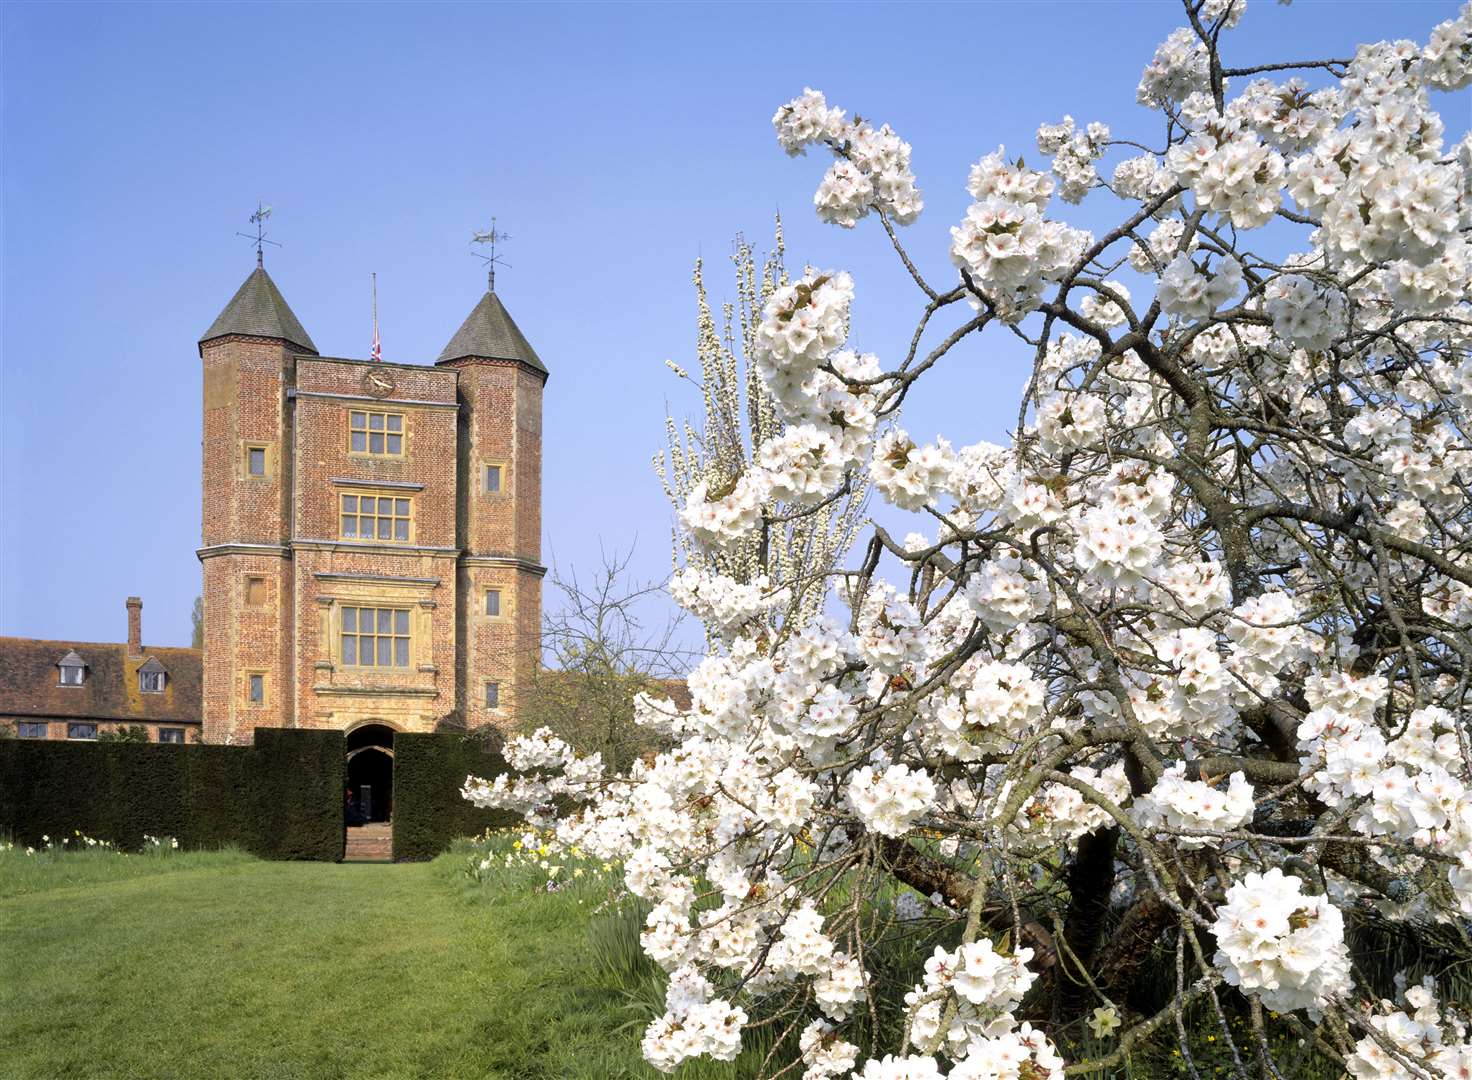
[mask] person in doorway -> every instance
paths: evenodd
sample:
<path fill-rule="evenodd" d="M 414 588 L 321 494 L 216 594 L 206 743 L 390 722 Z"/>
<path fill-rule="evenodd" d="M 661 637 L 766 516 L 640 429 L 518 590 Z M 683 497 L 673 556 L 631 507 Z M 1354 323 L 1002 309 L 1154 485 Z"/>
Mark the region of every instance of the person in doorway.
<path fill-rule="evenodd" d="M 351 788 L 346 789 L 346 820 L 349 825 L 359 825 L 364 823 L 359 805 Z"/>

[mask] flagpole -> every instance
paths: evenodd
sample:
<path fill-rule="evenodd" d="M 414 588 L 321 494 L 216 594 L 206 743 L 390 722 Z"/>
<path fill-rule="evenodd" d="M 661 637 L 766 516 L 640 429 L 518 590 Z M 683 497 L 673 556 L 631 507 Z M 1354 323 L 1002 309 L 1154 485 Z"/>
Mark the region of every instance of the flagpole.
<path fill-rule="evenodd" d="M 378 323 L 376 284 L 376 272 L 372 272 L 371 276 L 372 284 L 372 305 L 373 339 L 372 360 L 381 362 L 381 348 Z"/>

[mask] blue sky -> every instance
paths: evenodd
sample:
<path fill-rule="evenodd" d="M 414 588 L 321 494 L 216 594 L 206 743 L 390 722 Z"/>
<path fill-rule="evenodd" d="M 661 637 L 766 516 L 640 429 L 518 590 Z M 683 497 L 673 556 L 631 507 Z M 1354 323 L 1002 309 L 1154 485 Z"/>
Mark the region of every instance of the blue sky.
<path fill-rule="evenodd" d="M 1155 45 L 1182 21 L 1178 3 L 1162 2 L 804 5 L 5 4 L 0 20 L 0 633 L 118 641 L 128 593 L 145 597 L 145 640 L 186 644 L 191 602 L 198 592 L 200 372 L 195 342 L 254 264 L 248 243 L 235 238 L 259 197 L 276 207 L 267 266 L 324 355 L 366 356 L 370 343 L 369 272 L 377 271 L 385 360 L 430 364 L 478 298 L 485 279 L 466 242 L 494 214 L 513 237 L 497 290 L 552 372 L 545 403 L 544 554 L 586 571 L 604 548 L 638 544 L 636 567 L 647 578 L 667 574 L 670 514 L 649 466 L 667 405 L 681 416 L 697 404 L 662 364 L 693 358 L 692 260 L 703 253 L 714 300 L 731 295 L 724 258 L 737 231 L 762 242 L 783 212 L 791 265 L 850 269 L 856 278 L 855 343 L 893 362 L 921 309 L 872 221 L 849 233 L 816 222 L 810 199 L 825 162 L 787 158 L 774 143 L 770 114 L 808 84 L 845 109 L 892 124 L 915 147 L 914 166 L 929 205 L 906 242 L 928 274 L 948 278 L 947 230 L 964 212 L 967 167 L 1000 143 L 1033 157 L 1036 124 L 1068 114 L 1148 137 L 1155 131 L 1133 88 Z M 1349 55 L 1355 42 L 1425 34 L 1457 9 L 1455 1 L 1253 3 L 1227 48 L 1231 63 Z M 906 427 L 919 437 L 1000 438 L 1014 416 L 1022 365 L 1004 337 L 969 341 L 906 410 Z M 1437 98 L 1452 136 L 1468 126 L 1468 95 Z M 1089 202 L 1068 219 L 1088 227 L 1107 224 Z"/>

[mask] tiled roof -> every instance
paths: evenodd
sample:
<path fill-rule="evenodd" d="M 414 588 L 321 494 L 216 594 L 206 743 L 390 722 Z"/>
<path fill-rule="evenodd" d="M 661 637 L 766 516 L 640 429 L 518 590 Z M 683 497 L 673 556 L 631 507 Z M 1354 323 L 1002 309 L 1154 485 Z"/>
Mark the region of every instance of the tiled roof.
<path fill-rule="evenodd" d="M 548 371 L 494 292 L 487 291 L 442 352 L 436 363 L 468 358 L 498 359 L 519 361 L 544 374 Z"/>
<path fill-rule="evenodd" d="M 248 277 L 224 309 L 200 339 L 201 343 L 216 338 L 234 334 L 281 339 L 313 353 L 318 352 L 311 339 L 289 306 L 276 285 L 262 267 L 257 267 Z"/>
<path fill-rule="evenodd" d="M 664 691 L 675 706 L 682 711 L 689 711 L 694 703 L 686 680 L 662 680 Z"/>
<path fill-rule="evenodd" d="M 128 656 L 125 643 L 91 643 L 0 637 L 0 716 L 27 716 L 139 722 L 200 722 L 202 717 L 202 669 L 200 649 L 146 646 L 142 656 Z M 151 659 L 167 671 L 163 693 L 140 693 L 136 671 Z M 82 686 L 59 686 L 58 662 L 73 651 L 87 664 Z"/>

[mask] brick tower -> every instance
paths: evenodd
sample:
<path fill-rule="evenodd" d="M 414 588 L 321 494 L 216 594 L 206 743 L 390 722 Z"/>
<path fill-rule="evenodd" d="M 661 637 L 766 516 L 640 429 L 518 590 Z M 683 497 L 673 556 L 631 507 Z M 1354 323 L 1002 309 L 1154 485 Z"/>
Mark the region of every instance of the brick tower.
<path fill-rule="evenodd" d="M 369 725 L 412 731 L 513 724 L 517 689 L 534 676 L 540 647 L 541 399 L 547 371 L 496 295 L 487 291 L 434 366 L 322 357 L 269 276 L 259 264 L 199 343 L 204 369 L 203 509 L 204 643 L 204 740 L 244 743 L 257 725 L 353 729 Z"/>
<path fill-rule="evenodd" d="M 436 367 L 457 371 L 460 415 L 458 503 L 462 545 L 457 592 L 461 601 L 457 682 L 463 714 L 471 726 L 491 721 L 496 707 L 514 712 L 516 687 L 529 685 L 540 659 L 541 585 L 541 435 L 542 393 L 549 373 L 492 288 L 488 289 L 440 355 Z"/>
<path fill-rule="evenodd" d="M 198 342 L 203 365 L 203 441 L 202 548 L 204 614 L 203 735 L 206 742 L 236 741 L 257 726 L 289 726 L 289 696 L 280 691 L 289 684 L 293 634 L 291 540 L 291 420 L 287 408 L 287 391 L 293 382 L 297 354 L 316 355 L 316 347 L 269 276 L 259 264 Z"/>

